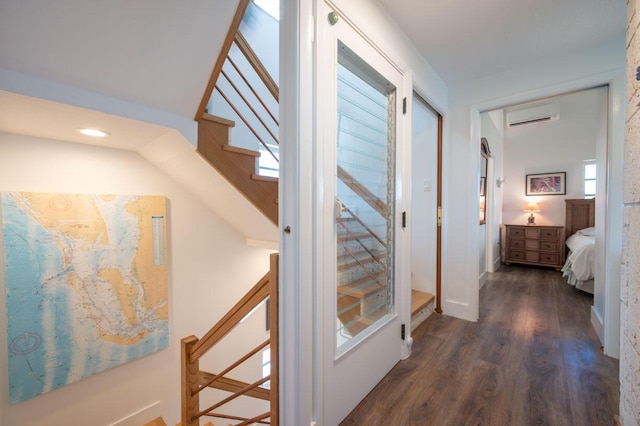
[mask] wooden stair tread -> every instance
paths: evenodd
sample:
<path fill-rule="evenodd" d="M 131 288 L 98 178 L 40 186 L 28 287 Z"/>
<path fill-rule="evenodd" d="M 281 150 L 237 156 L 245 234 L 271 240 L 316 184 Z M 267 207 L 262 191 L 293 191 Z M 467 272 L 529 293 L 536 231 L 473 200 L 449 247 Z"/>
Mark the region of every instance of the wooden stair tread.
<path fill-rule="evenodd" d="M 372 250 L 373 256 L 365 251 L 354 252 L 355 258 L 349 254 L 345 254 L 338 257 L 337 266 L 337 270 L 342 270 L 347 269 L 354 266 L 359 265 L 359 262 L 365 263 L 383 259 L 386 257 L 386 251 Z"/>
<path fill-rule="evenodd" d="M 221 146 L 224 151 L 237 153 L 238 154 L 245 155 L 253 157 L 260 157 L 261 153 L 258 151 L 247 149 L 226 144 Z"/>
<path fill-rule="evenodd" d="M 374 238 L 372 234 L 368 233 L 353 233 L 355 232 L 348 233 L 344 232 L 342 233 L 338 233 L 337 238 L 338 242 L 343 242 L 356 240 L 356 239 L 360 240 Z"/>
<path fill-rule="evenodd" d="M 235 122 L 232 120 L 206 113 L 204 113 L 201 119 L 225 125 L 231 127 L 235 127 Z"/>
<path fill-rule="evenodd" d="M 412 289 L 411 294 L 411 311 L 412 315 L 414 315 L 434 300 L 434 295 L 424 292 Z"/>
<path fill-rule="evenodd" d="M 254 180 L 264 181 L 269 182 L 273 182 L 278 183 L 279 179 L 280 178 L 269 176 L 265 176 L 257 174 L 251 174 L 251 179 Z"/>
<path fill-rule="evenodd" d="M 375 278 L 368 276 L 362 278 L 337 287 L 337 293 L 347 295 L 361 299 L 363 299 L 383 289 L 384 287 L 377 279 L 384 276 L 386 272 L 382 271 L 375 275 Z"/>

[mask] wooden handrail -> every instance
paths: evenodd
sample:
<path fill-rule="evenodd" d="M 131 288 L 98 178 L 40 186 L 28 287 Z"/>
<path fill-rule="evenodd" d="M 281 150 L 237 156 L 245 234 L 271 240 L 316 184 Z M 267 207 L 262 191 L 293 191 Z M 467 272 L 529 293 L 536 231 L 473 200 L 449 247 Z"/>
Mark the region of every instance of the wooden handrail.
<path fill-rule="evenodd" d="M 238 31 L 235 35 L 234 41 L 240 50 L 247 59 L 276 101 L 279 101 L 279 90 L 278 86 L 273 79 L 242 34 Z"/>
<path fill-rule="evenodd" d="M 213 69 L 209 80 L 200 103 L 197 109 L 194 120 L 199 121 L 204 113 L 207 105 L 212 94 L 217 80 L 237 33 L 250 0 L 240 0 L 237 8 L 226 36 Z"/>
<path fill-rule="evenodd" d="M 341 166 L 337 166 L 337 177 L 341 180 L 353 191 L 360 197 L 385 219 L 387 218 L 388 205 L 374 194 L 362 184 L 352 176 L 343 168 Z"/>
<path fill-rule="evenodd" d="M 270 271 L 242 297 L 227 314 L 210 329 L 201 340 L 193 336 L 182 339 L 182 364 L 181 368 L 182 396 L 182 426 L 198 426 L 200 417 L 205 416 L 244 420 L 241 424 L 262 423 L 264 419 L 269 418 L 269 424 L 277 426 L 279 421 L 279 393 L 278 316 L 278 254 L 272 254 L 270 258 Z M 199 369 L 199 361 L 202 356 L 233 329 L 256 307 L 267 299 L 269 304 L 269 339 L 259 344 L 253 349 L 218 374 L 206 372 Z M 271 363 L 270 374 L 250 384 L 229 378 L 225 375 L 257 354 L 268 346 L 270 347 Z M 250 418 L 229 416 L 211 412 L 242 395 L 270 401 L 269 412 Z M 229 392 L 232 394 L 204 410 L 199 410 L 199 395 L 202 389 L 213 388 Z M 268 381 L 270 382 L 269 390 L 260 386 Z"/>
<path fill-rule="evenodd" d="M 267 273 L 233 308 L 196 343 L 191 352 L 191 356 L 193 360 L 197 360 L 217 343 L 221 339 L 225 336 L 249 313 L 263 300 L 269 295 L 269 274 Z"/>

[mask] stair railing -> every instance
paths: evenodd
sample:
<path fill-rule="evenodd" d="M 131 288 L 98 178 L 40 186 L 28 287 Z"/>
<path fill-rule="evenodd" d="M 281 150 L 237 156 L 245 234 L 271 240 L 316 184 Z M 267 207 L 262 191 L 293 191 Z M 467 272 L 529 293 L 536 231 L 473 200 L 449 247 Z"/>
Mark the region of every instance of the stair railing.
<path fill-rule="evenodd" d="M 279 103 L 279 90 L 278 85 L 239 29 L 250 2 L 249 0 L 241 0 L 214 68 L 208 85 L 196 114 L 197 122 L 207 112 L 207 108 L 215 91 L 220 97 L 214 102 L 222 109 L 225 102 L 247 129 L 247 137 L 252 138 L 261 149 L 252 149 L 268 155 L 269 159 L 259 158 L 257 174 L 277 177 L 279 167 L 278 126 L 277 111 L 272 111 Z M 275 107 L 272 100 L 266 102 L 264 96 L 270 96 L 275 100 Z M 212 109 L 211 113 L 221 115 Z M 232 50 L 233 44 L 238 49 Z"/>
<path fill-rule="evenodd" d="M 198 426 L 201 416 L 241 421 L 235 425 L 247 425 L 257 423 L 275 425 L 279 425 L 278 337 L 278 254 L 272 254 L 270 260 L 270 271 L 215 325 L 200 339 L 192 335 L 182 339 L 182 378 L 182 426 Z M 267 299 L 269 304 L 269 338 L 217 374 L 200 370 L 199 360 L 224 337 L 233 331 L 235 327 L 257 307 Z M 227 374 L 268 347 L 270 348 L 270 374 L 250 384 L 227 377 Z M 248 418 L 231 415 L 216 411 L 241 395 L 270 401 L 270 410 Z M 200 393 L 206 389 L 220 389 L 232 394 L 204 409 L 200 408 Z M 268 380 L 270 382 L 269 389 L 262 387 Z"/>
<path fill-rule="evenodd" d="M 220 80 L 215 84 L 214 88 L 231 108 L 257 140 L 265 151 L 269 153 L 275 162 L 279 163 L 279 156 L 275 153 L 279 142 L 276 135 L 279 124 L 278 120 L 254 85 L 261 82 L 278 104 L 279 100 L 279 88 L 257 55 L 239 30 L 235 34 L 233 41 L 241 55 L 236 61 L 229 52 L 220 73 L 226 83 L 224 88 Z M 247 76 L 251 68 L 259 80 L 252 83 Z M 239 58 L 246 62 L 244 67 L 236 63 Z M 266 120 L 276 126 L 272 129 Z M 265 169 L 265 165 L 260 165 L 259 169 Z M 271 144 L 266 141 L 267 138 Z"/>

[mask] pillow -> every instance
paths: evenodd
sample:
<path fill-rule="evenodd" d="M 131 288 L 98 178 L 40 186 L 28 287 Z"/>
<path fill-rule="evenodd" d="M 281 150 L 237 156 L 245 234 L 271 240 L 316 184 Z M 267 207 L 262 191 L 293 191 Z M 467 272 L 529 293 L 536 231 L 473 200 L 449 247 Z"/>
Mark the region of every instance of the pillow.
<path fill-rule="evenodd" d="M 585 236 L 595 236 L 595 227 L 588 227 L 590 228 L 585 228 L 577 231 L 576 234 L 582 235 Z"/>

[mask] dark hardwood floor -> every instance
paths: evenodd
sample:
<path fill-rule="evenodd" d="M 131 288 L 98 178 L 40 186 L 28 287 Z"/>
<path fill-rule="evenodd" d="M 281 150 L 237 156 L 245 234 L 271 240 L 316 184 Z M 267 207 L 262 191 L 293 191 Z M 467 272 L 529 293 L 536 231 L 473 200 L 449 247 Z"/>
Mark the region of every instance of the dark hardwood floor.
<path fill-rule="evenodd" d="M 618 425 L 619 386 L 618 375 L 618 361 L 602 354 L 598 338 L 590 323 L 590 307 L 593 302 L 592 296 L 578 291 L 564 282 L 560 273 L 552 270 L 514 266 L 504 267 L 492 275 L 480 292 L 480 318 L 476 324 L 435 313 L 413 332 L 414 342 L 411 358 L 399 363 L 354 410 L 341 424 L 346 425 Z"/>

